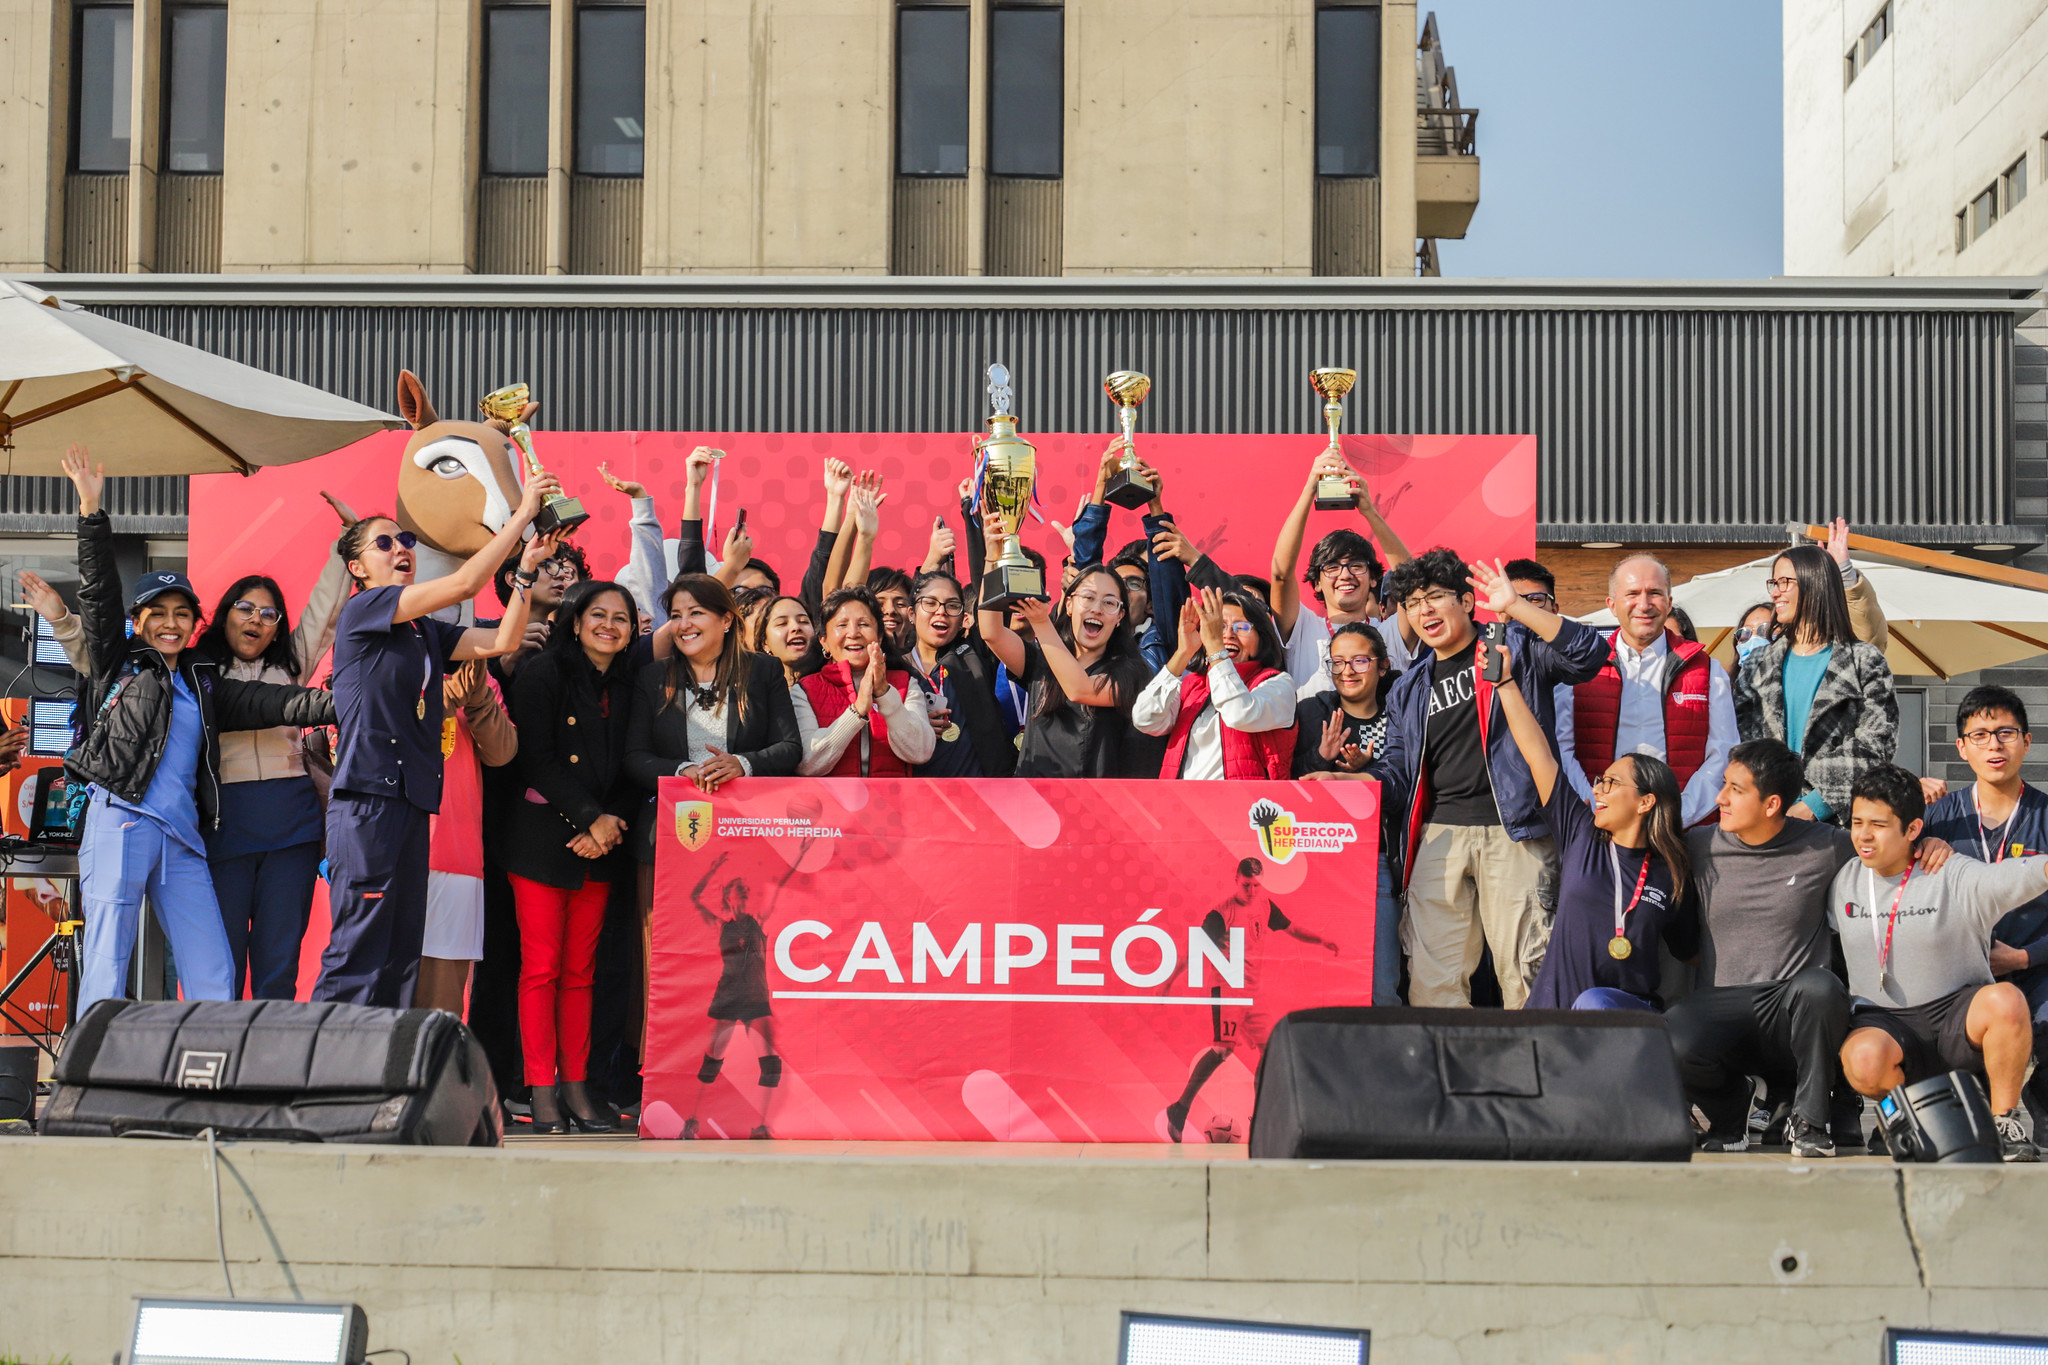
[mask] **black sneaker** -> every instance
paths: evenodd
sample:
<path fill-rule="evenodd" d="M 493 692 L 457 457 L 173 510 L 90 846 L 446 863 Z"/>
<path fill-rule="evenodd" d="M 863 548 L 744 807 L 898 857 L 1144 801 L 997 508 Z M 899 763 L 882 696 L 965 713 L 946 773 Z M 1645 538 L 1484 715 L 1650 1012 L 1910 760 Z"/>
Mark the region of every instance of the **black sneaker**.
<path fill-rule="evenodd" d="M 2002 1160 L 2009 1163 L 2033 1163 L 2040 1159 L 2037 1147 L 2027 1134 L 2020 1116 L 2019 1107 L 2015 1107 L 1994 1117 L 1994 1123 L 1999 1139 Z"/>
<path fill-rule="evenodd" d="M 1835 1143 L 1826 1130 L 1812 1124 L 1804 1118 L 1796 1115 L 1787 1121 L 1785 1130 L 1791 1154 L 1796 1157 L 1811 1158 L 1834 1158 L 1837 1153 Z"/>

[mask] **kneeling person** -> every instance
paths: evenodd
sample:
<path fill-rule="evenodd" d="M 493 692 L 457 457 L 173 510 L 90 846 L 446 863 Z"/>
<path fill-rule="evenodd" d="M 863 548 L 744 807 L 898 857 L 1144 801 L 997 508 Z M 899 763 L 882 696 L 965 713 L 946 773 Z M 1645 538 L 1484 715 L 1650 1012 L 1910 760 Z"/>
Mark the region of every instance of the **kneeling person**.
<path fill-rule="evenodd" d="M 1995 983 L 1989 957 L 1994 927 L 2005 914 L 2041 894 L 2048 881 L 2048 856 L 2023 857 L 1992 865 L 1957 857 L 1928 875 L 1913 866 L 1913 848 L 1923 829 L 1924 801 L 1917 776 L 1890 765 L 1869 770 L 1854 783 L 1851 831 L 1858 862 L 1844 866 L 1833 881 L 1831 905 L 1856 1000 L 1841 1058 L 1847 1080 L 1867 1097 L 1953 1069 L 1984 1074 L 2005 1161 L 2037 1161 L 2018 1114 L 2020 1091 L 2032 1045 L 2030 1014 L 2024 993 L 2009 983 Z"/>

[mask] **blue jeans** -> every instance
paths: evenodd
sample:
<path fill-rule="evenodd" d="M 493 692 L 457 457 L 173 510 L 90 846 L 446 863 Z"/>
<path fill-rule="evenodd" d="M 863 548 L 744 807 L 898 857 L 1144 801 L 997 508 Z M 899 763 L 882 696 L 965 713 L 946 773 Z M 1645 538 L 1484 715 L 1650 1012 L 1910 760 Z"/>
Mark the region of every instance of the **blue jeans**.
<path fill-rule="evenodd" d="M 1570 1007 L 1575 1010 L 1630 1010 L 1656 1013 L 1656 1007 L 1648 1000 L 1616 988 L 1593 987 L 1582 991 Z"/>
<path fill-rule="evenodd" d="M 145 894 L 170 943 L 185 1000 L 230 1000 L 235 997 L 234 960 L 222 922 L 208 865 L 200 854 L 171 838 L 155 821 L 140 813 L 110 806 L 101 797 L 89 807 L 79 854 L 81 900 L 85 922 L 79 1004 L 81 1012 L 99 1000 L 124 996 Z"/>
<path fill-rule="evenodd" d="M 1400 1006 L 1399 987 L 1401 971 L 1400 927 L 1401 907 L 1396 891 L 1392 870 L 1383 852 L 1378 864 L 1375 917 L 1372 1000 L 1373 1005 Z"/>

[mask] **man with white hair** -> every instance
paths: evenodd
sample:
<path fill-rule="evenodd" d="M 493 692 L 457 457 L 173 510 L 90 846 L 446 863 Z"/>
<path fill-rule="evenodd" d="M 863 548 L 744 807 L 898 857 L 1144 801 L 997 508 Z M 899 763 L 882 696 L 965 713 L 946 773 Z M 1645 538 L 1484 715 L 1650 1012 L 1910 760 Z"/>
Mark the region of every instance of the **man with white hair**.
<path fill-rule="evenodd" d="M 1581 799 L 1592 800 L 1587 772 L 1601 772 L 1622 754 L 1647 753 L 1670 763 L 1682 787 L 1681 818 L 1687 827 L 1713 819 L 1729 753 L 1739 739 L 1730 681 L 1724 669 L 1698 643 L 1685 640 L 1671 623 L 1673 605 L 1669 569 L 1650 554 L 1632 554 L 1618 562 L 1609 576 L 1607 606 L 1618 619 L 1607 661 L 1593 680 L 1555 691 L 1556 735 L 1563 773 Z"/>

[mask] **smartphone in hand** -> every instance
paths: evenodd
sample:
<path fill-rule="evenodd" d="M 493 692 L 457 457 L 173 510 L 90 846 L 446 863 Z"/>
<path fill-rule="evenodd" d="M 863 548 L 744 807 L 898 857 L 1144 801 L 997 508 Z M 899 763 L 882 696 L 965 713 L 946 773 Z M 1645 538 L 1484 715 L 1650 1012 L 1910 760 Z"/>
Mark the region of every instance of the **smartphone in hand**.
<path fill-rule="evenodd" d="M 1507 623 L 1499 619 L 1486 625 L 1481 635 L 1482 665 L 1481 679 L 1490 684 L 1498 685 L 1508 680 L 1507 661 L 1499 648 L 1507 642 Z"/>

